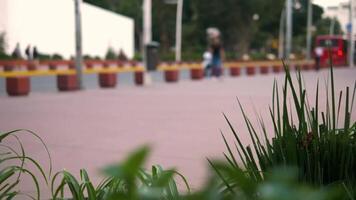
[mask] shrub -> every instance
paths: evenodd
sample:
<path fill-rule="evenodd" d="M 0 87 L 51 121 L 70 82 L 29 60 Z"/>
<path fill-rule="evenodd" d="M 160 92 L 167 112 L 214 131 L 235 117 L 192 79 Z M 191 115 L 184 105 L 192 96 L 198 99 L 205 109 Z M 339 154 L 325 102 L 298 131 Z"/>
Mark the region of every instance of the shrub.
<path fill-rule="evenodd" d="M 316 98 L 315 105 L 311 107 L 307 98 L 307 94 L 302 83 L 302 78 L 299 71 L 297 75 L 297 84 L 293 83 L 289 68 L 285 67 L 286 74 L 283 87 L 282 100 L 280 99 L 278 87 L 277 83 L 274 84 L 272 106 L 270 109 L 271 121 L 274 128 L 274 137 L 269 139 L 263 120 L 259 119 L 262 132 L 262 138 L 259 134 L 244 111 L 239 101 L 239 103 L 252 143 L 252 148 L 250 145 L 246 146 L 242 144 L 238 134 L 226 116 L 224 116 L 236 140 L 236 148 L 231 146 L 223 136 L 228 152 L 224 154 L 229 166 L 237 171 L 243 170 L 251 181 L 256 182 L 263 182 L 271 169 L 282 166 L 283 167 L 295 166 L 297 169 L 298 182 L 311 184 L 317 187 L 322 187 L 333 184 L 342 186 L 351 199 L 356 197 L 356 122 L 351 122 L 351 116 L 356 88 L 356 82 L 351 94 L 348 86 L 345 91 L 346 96 L 342 105 L 343 92 L 341 90 L 337 102 L 334 85 L 333 68 L 330 68 L 330 77 L 331 85 L 327 92 L 326 101 L 326 111 L 320 111 L 319 98 L 319 85 L 317 82 Z M 220 177 L 224 183 L 224 187 L 229 193 L 240 189 L 245 186 L 236 180 L 231 182 L 222 175 Z M 292 99 L 292 105 L 296 111 L 297 123 L 293 122 L 292 110 L 288 106 L 289 90 L 291 93 Z M 338 128 L 340 113 L 342 109 L 344 112 L 342 126 Z M 216 169 L 217 174 L 221 174 L 220 170 Z M 241 164 L 237 161 L 241 158 Z"/>

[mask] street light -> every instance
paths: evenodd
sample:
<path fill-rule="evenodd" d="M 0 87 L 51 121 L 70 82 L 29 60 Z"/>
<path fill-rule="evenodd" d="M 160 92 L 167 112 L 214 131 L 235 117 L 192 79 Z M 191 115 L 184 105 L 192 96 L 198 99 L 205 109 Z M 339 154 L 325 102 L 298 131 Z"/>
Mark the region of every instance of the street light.
<path fill-rule="evenodd" d="M 83 85 L 82 84 L 82 64 L 83 60 L 82 55 L 82 40 L 81 21 L 81 8 L 82 0 L 74 0 L 75 6 L 75 38 L 76 46 L 75 44 L 76 49 L 75 64 L 76 69 L 77 81 L 78 89 L 82 89 Z"/>
<path fill-rule="evenodd" d="M 312 29 L 312 15 L 313 11 L 312 4 L 312 0 L 308 0 L 308 4 L 307 19 L 307 42 L 306 47 L 307 45 L 306 53 L 306 57 L 307 59 L 311 59 L 311 45 Z"/>
<path fill-rule="evenodd" d="M 182 37 L 182 24 L 183 6 L 183 0 L 165 0 L 165 3 L 170 4 L 177 4 L 176 21 L 176 35 L 175 54 L 175 60 L 177 61 L 181 61 L 181 55 Z"/>

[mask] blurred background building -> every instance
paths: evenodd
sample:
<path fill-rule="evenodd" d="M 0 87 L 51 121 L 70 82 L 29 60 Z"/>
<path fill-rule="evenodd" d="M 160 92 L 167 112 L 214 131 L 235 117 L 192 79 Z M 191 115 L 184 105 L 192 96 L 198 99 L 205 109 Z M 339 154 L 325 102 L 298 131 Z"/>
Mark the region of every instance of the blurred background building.
<path fill-rule="evenodd" d="M 68 58 L 75 54 L 75 23 L 74 0 L 0 0 L 0 33 L 5 32 L 6 42 L 6 51 L 10 54 L 18 42 L 23 52 L 27 45 L 36 46 L 40 53 L 49 54 L 58 54 Z M 83 3 L 81 8 L 82 12 L 83 55 L 104 57 L 109 49 L 116 52 L 122 51 L 131 59 L 134 54 L 134 21 L 130 18 L 87 3 Z"/>
<path fill-rule="evenodd" d="M 344 1 L 346 2 L 342 2 L 337 5 L 333 6 L 330 6 L 326 7 L 324 14 L 324 17 L 334 18 L 338 21 L 339 21 L 341 28 L 344 33 L 347 33 L 347 27 L 350 21 L 349 11 L 350 7 L 350 2 L 348 1 Z M 354 33 L 356 33 L 356 30 L 354 26 Z M 355 9 L 354 12 L 355 14 Z"/>

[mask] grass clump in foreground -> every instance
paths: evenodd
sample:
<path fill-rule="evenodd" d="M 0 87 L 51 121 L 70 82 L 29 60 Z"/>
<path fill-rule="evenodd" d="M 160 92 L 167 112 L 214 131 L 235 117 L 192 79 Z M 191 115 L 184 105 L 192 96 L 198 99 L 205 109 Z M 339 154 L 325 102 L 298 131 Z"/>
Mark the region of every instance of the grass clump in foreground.
<path fill-rule="evenodd" d="M 247 177 L 250 184 L 255 185 L 265 181 L 269 175 L 269 171 L 277 168 L 296 167 L 296 177 L 299 183 L 306 183 L 318 188 L 337 187 L 345 194 L 345 198 L 356 199 L 356 122 L 351 122 L 351 116 L 356 88 L 356 82 L 351 91 L 348 86 L 344 92 L 339 92 L 338 98 L 336 98 L 334 79 L 332 66 L 330 70 L 330 88 L 326 89 L 326 100 L 325 111 L 320 111 L 319 98 L 319 83 L 317 83 L 314 107 L 310 107 L 300 72 L 297 73 L 297 85 L 293 82 L 289 69 L 285 66 L 286 73 L 283 88 L 282 97 L 280 98 L 278 87 L 276 83 L 274 84 L 272 106 L 269 110 L 274 130 L 274 137 L 270 140 L 263 120 L 259 118 L 262 134 L 258 133 L 247 116 L 239 102 L 240 108 L 252 142 L 252 146 L 244 146 L 241 142 L 239 135 L 225 115 L 225 118 L 236 140 L 233 148 L 223 136 L 228 152 L 224 154 L 228 165 L 220 168 L 215 164 L 211 163 L 223 183 L 224 192 L 233 195 L 246 187 L 246 183 L 240 179 L 230 179 L 228 170 L 241 172 L 243 177 Z M 246 196 L 258 197 L 258 192 L 243 190 Z M 293 122 L 293 111 L 289 106 L 294 106 L 297 122 Z M 292 105 L 288 105 L 289 94 L 292 98 Z M 340 121 L 340 113 L 343 113 L 341 126 L 338 126 Z M 237 161 L 241 160 L 241 164 Z"/>
<path fill-rule="evenodd" d="M 174 170 L 165 170 L 156 164 L 150 171 L 143 169 L 150 148 L 144 147 L 130 154 L 126 160 L 119 164 L 106 167 L 103 171 L 107 177 L 98 186 L 94 186 L 85 170 L 81 170 L 79 179 L 69 172 L 64 170 L 52 175 L 52 162 L 46 146 L 40 137 L 31 131 L 19 130 L 0 134 L 0 199 L 9 199 L 27 197 L 31 199 L 42 199 L 39 185 L 41 181 L 51 188 L 51 199 L 62 199 L 69 198 L 77 200 L 135 200 L 148 199 L 157 200 L 184 199 L 188 200 L 199 199 L 219 200 L 248 199 L 268 200 L 301 199 L 356 199 L 356 122 L 351 122 L 351 117 L 356 87 L 351 90 L 346 88 L 344 103 L 342 103 L 343 96 L 341 91 L 337 100 L 334 89 L 333 68 L 330 69 L 331 84 L 327 94 L 325 112 L 320 112 L 318 100 L 319 88 L 317 83 L 316 99 L 315 104 L 312 108 L 308 103 L 300 72 L 297 76 L 298 85 L 293 84 L 289 69 L 285 67 L 286 72 L 281 99 L 276 82 L 273 89 L 273 102 L 270 112 L 274 130 L 273 138 L 269 139 L 264 123 L 260 120 L 263 133 L 261 138 L 239 103 L 252 141 L 252 146 L 244 146 L 241 142 L 237 133 L 226 116 L 225 117 L 236 139 L 234 147 L 230 146 L 228 141 L 223 136 L 228 152 L 224 154 L 226 161 L 208 161 L 211 167 L 212 175 L 201 191 L 191 192 L 188 183 L 184 177 Z M 39 162 L 28 156 L 18 136 L 23 131 L 32 135 L 42 142 L 48 154 L 50 164 L 46 171 Z M 36 192 L 34 196 L 21 192 L 20 183 L 25 174 L 31 178 Z M 3 141 L 13 136 L 19 144 L 21 151 L 16 151 L 13 147 L 5 145 Z M 291 93 L 294 108 L 298 123 L 294 123 L 291 110 L 287 105 L 288 92 Z M 177 177 L 182 179 L 186 193 L 179 192 L 176 181 Z M 340 113 L 344 113 L 342 127 L 338 127 Z M 34 167 L 32 171 L 26 167 L 30 162 Z"/>

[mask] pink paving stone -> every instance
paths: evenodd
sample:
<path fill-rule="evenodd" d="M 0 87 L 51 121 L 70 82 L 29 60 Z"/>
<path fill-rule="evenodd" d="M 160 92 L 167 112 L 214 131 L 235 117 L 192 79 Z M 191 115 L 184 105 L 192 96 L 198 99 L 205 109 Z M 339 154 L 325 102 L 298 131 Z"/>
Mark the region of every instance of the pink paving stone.
<path fill-rule="evenodd" d="M 221 158 L 225 148 L 220 134 L 219 129 L 226 133 L 229 141 L 233 141 L 227 125 L 222 116 L 222 112 L 226 113 L 241 136 L 244 143 L 248 144 L 249 140 L 236 99 L 237 96 L 254 123 L 256 111 L 262 115 L 270 129 L 268 106 L 271 101 L 273 80 L 277 79 L 281 86 L 284 75 L 280 74 L 245 76 L 237 78 L 207 79 L 197 82 L 187 80 L 172 84 L 161 83 L 143 87 L 121 86 L 111 90 L 88 90 L 64 93 L 31 93 L 30 97 L 18 98 L 0 97 L 0 131 L 24 128 L 32 130 L 39 134 L 46 142 L 51 152 L 55 171 L 66 169 L 78 175 L 81 168 L 87 168 L 96 183 L 100 178 L 100 168 L 110 163 L 114 163 L 124 158 L 128 152 L 144 144 L 149 144 L 153 150 L 148 164 L 160 164 L 165 167 L 175 167 L 186 176 L 194 188 L 198 188 L 207 176 L 207 167 L 206 158 Z M 314 102 L 315 84 L 317 79 L 320 79 L 321 96 L 325 94 L 323 85 L 327 76 L 327 70 L 303 72 L 304 79 L 309 93 L 310 102 Z M 356 74 L 356 69 L 344 69 L 335 69 L 335 79 L 337 90 L 354 85 Z M 40 160 L 46 165 L 46 154 L 41 145 L 32 138 L 24 135 L 20 135 L 29 154 Z M 33 185 L 27 182 L 21 186 L 27 191 L 33 191 Z M 352 116 L 355 121 L 355 111 Z M 326 101 L 321 98 L 321 103 Z"/>

